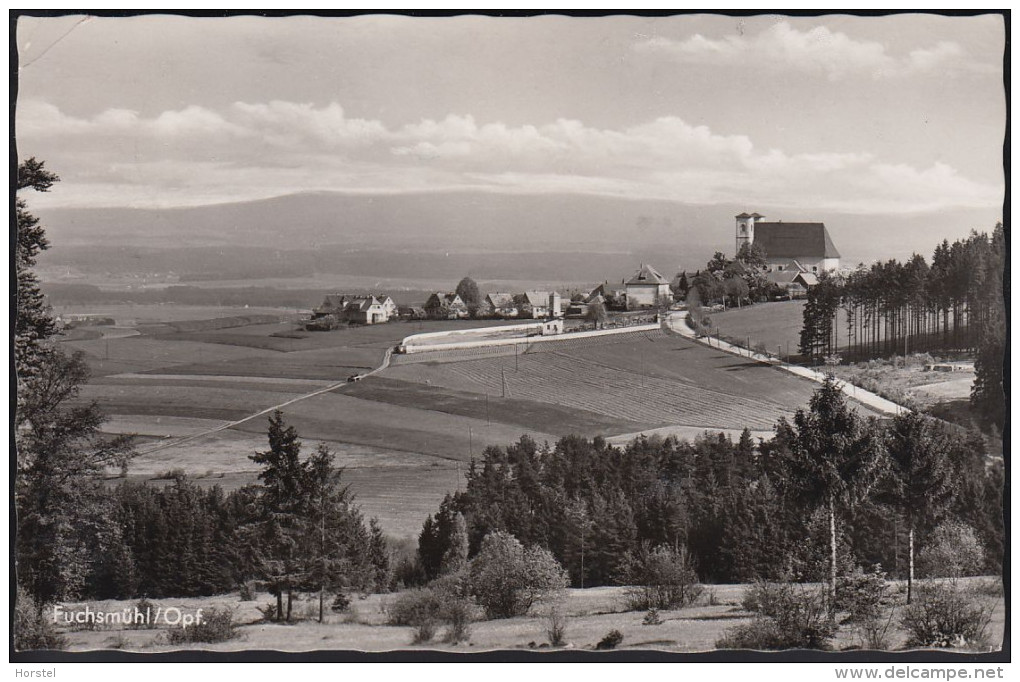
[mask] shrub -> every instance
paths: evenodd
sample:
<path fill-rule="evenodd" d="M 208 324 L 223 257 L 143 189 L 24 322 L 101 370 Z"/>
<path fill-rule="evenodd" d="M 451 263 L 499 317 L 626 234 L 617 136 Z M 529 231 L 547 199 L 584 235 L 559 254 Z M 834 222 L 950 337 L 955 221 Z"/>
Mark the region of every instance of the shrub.
<path fill-rule="evenodd" d="M 497 530 L 483 539 L 481 549 L 470 565 L 469 591 L 475 596 L 489 618 L 507 618 L 526 614 L 533 604 L 566 587 L 567 583 L 566 573 L 549 551 L 538 547 L 524 548 L 514 536 Z"/>
<path fill-rule="evenodd" d="M 953 647 L 981 647 L 985 645 L 986 630 L 995 608 L 995 603 L 981 597 L 978 593 L 961 589 L 956 581 L 923 584 L 918 588 L 916 600 L 904 608 L 901 623 L 908 634 L 907 646 L 944 648 Z"/>
<path fill-rule="evenodd" d="M 152 480 L 174 480 L 187 478 L 187 474 L 183 468 L 175 468 L 159 472 Z"/>
<path fill-rule="evenodd" d="M 246 581 L 241 583 L 239 587 L 239 596 L 241 601 L 253 601 L 255 598 L 255 592 L 251 583 Z"/>
<path fill-rule="evenodd" d="M 871 617 L 854 624 L 854 629 L 862 648 L 873 650 L 889 650 L 890 644 L 888 636 L 896 615 L 896 608 L 890 608 L 884 617 L 880 612 Z"/>
<path fill-rule="evenodd" d="M 469 639 L 469 625 L 472 619 L 471 603 L 454 589 L 455 581 L 436 581 L 432 587 L 414 589 L 401 594 L 387 609 L 389 625 L 408 625 L 416 628 L 413 643 L 418 644 L 431 641 L 439 625 L 445 622 L 449 627 L 444 639 L 447 643 L 457 643 Z"/>
<path fill-rule="evenodd" d="M 845 612 L 846 616 L 843 622 L 850 624 L 862 648 L 874 650 L 884 650 L 889 648 L 888 635 L 894 621 L 895 609 L 890 608 L 887 612 L 883 612 L 883 603 L 886 599 L 889 586 L 880 567 L 876 567 L 870 574 L 858 568 L 850 575 L 837 578 L 835 610 Z"/>
<path fill-rule="evenodd" d="M 191 643 L 215 643 L 227 641 L 236 637 L 236 625 L 233 621 L 233 611 L 229 609 L 214 609 L 203 610 L 201 622 L 185 627 L 174 628 L 166 632 L 168 644 L 177 645 Z"/>
<path fill-rule="evenodd" d="M 128 646 L 129 642 L 122 632 L 118 632 L 105 640 L 105 647 L 109 649 L 120 650 Z"/>
<path fill-rule="evenodd" d="M 464 601 L 458 600 L 448 606 L 445 612 L 445 617 L 448 624 L 448 629 L 444 637 L 444 641 L 448 643 L 455 644 L 466 641 L 470 639 L 470 631 L 471 613 L 470 606 Z"/>
<path fill-rule="evenodd" d="M 836 632 L 837 627 L 827 607 L 824 592 L 804 589 L 798 592 L 791 584 L 766 584 L 769 588 L 755 596 L 760 600 L 749 604 L 756 607 L 757 615 L 751 623 L 731 628 L 716 644 L 717 648 L 735 649 L 780 650 L 797 648 L 818 649 L 828 649 L 830 641 Z M 748 599 L 745 595 L 745 609 L 748 605 Z"/>
<path fill-rule="evenodd" d="M 61 650 L 66 648 L 67 644 L 66 638 L 56 632 L 55 625 L 51 619 L 46 617 L 45 613 L 46 609 L 37 605 L 35 601 L 26 590 L 20 587 L 17 589 L 13 625 L 14 648 L 19 651 L 34 650 Z"/>
<path fill-rule="evenodd" d="M 549 612 L 547 619 L 547 627 L 546 632 L 550 646 L 559 647 L 564 646 L 566 635 L 566 631 L 567 619 L 555 605 Z"/>
<path fill-rule="evenodd" d="M 787 603 L 794 598 L 793 584 L 786 582 L 771 582 L 758 580 L 745 590 L 741 603 L 742 607 L 748 611 L 771 617 L 776 615 L 780 610 L 782 605 Z"/>
<path fill-rule="evenodd" d="M 258 611 L 261 613 L 263 621 L 268 622 L 274 622 L 277 618 L 277 606 L 273 601 L 264 606 L 257 607 Z"/>
<path fill-rule="evenodd" d="M 616 648 L 622 642 L 624 638 L 622 634 L 619 630 L 613 629 L 605 637 L 596 644 L 596 650 L 611 650 Z"/>
<path fill-rule="evenodd" d="M 838 578 L 836 586 L 836 601 L 834 606 L 837 611 L 847 612 L 846 623 L 860 623 L 880 617 L 881 605 L 886 596 L 888 585 L 886 581 L 886 575 L 878 566 L 873 572 L 867 573 L 858 568 L 851 575 Z"/>
<path fill-rule="evenodd" d="M 629 572 L 630 582 L 635 586 L 628 591 L 630 608 L 636 610 L 680 608 L 692 604 L 700 595 L 703 589 L 700 584 L 686 548 L 673 548 L 666 545 L 659 545 L 649 552 L 643 551 L 633 563 Z"/>
<path fill-rule="evenodd" d="M 947 521 L 937 527 L 928 538 L 928 542 L 918 557 L 922 573 L 929 577 L 954 578 L 979 573 L 985 564 L 985 550 L 972 527 L 957 521 Z"/>
<path fill-rule="evenodd" d="M 417 588 L 402 593 L 387 608 L 388 621 L 390 625 L 407 626 L 407 625 L 416 626 L 425 622 L 435 622 L 439 620 L 443 605 L 437 593 L 432 588 Z"/>
<path fill-rule="evenodd" d="M 330 607 L 331 611 L 335 613 L 341 613 L 345 612 L 351 607 L 351 601 L 350 596 L 343 592 L 338 592 L 335 596 Z"/>
<path fill-rule="evenodd" d="M 139 625 L 145 629 L 153 629 L 158 625 L 155 621 L 158 607 L 146 597 L 142 597 L 136 604 L 135 608 L 138 613 L 145 614 L 145 618 Z"/>
<path fill-rule="evenodd" d="M 652 608 L 647 611 L 642 622 L 643 625 L 648 625 L 650 626 L 663 624 L 661 618 L 657 609 Z"/>

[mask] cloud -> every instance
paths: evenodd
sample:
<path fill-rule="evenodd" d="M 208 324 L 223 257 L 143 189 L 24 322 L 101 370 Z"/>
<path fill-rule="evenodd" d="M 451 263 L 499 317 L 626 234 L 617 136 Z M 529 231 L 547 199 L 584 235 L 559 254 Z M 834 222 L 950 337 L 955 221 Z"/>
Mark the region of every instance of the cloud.
<path fill-rule="evenodd" d="M 322 106 L 293 102 L 234 103 L 218 111 L 194 105 L 149 116 L 122 109 L 110 109 L 88 118 L 71 116 L 46 102 L 21 103 L 17 117 L 19 144 L 47 162 L 64 178 L 59 190 L 37 198 L 43 203 L 71 205 L 179 205 L 260 198 L 307 190 L 395 192 L 470 188 L 522 192 L 572 192 L 705 203 L 730 203 L 802 207 L 814 213 L 828 209 L 864 213 L 919 211 L 958 206 L 985 207 L 1001 203 L 1003 188 L 973 182 L 944 163 L 921 169 L 865 153 L 820 152 L 791 154 L 779 149 L 761 149 L 746 135 L 722 134 L 671 115 L 620 129 L 596 128 L 576 119 L 559 119 L 546 124 L 510 126 L 498 121 L 481 123 L 469 115 L 451 115 L 388 127 L 378 120 L 350 118 L 338 102 Z"/>
<path fill-rule="evenodd" d="M 926 74 L 943 74 L 949 71 L 992 72 L 989 67 L 971 60 L 957 43 L 944 40 L 931 47 L 916 49 L 903 56 L 892 55 L 880 42 L 854 39 L 843 33 L 819 26 L 801 32 L 786 22 L 779 22 L 754 36 L 735 35 L 715 40 L 696 34 L 684 40 L 655 37 L 637 43 L 634 48 L 638 52 L 664 55 L 682 63 L 706 65 L 750 66 L 818 73 L 834 80 L 859 75 L 884 78 Z"/>

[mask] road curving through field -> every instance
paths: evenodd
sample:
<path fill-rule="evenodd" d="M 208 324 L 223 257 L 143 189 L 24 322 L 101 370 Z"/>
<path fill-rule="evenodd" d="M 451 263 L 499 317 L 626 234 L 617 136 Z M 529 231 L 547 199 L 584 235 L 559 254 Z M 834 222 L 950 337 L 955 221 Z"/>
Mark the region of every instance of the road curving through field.
<path fill-rule="evenodd" d="M 732 354 L 766 364 L 822 384 L 827 375 L 808 368 L 783 362 L 775 358 L 717 339 L 713 345 L 710 336 L 707 345 Z M 894 416 L 909 412 L 909 409 L 892 401 L 843 380 L 836 380 L 836 386 L 847 396 L 881 413 Z M 687 320 L 689 313 L 685 311 L 669 314 L 666 318 L 666 326 L 673 332 L 702 344 L 707 343 L 689 327 Z"/>

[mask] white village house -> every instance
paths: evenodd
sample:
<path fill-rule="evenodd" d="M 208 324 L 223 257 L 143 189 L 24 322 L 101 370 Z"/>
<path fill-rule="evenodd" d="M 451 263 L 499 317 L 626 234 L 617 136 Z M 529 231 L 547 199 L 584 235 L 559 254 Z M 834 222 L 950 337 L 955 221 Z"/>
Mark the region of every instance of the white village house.
<path fill-rule="evenodd" d="M 670 288 L 670 282 L 652 267 L 646 264 L 642 264 L 638 271 L 626 282 L 626 309 L 631 310 L 667 306 L 672 303 L 672 294 Z"/>
<path fill-rule="evenodd" d="M 330 328 L 342 322 L 348 322 L 362 324 L 375 324 L 387 322 L 396 313 L 396 303 L 388 296 L 332 294 L 325 297 L 323 304 L 313 310 L 312 322 L 314 327 L 321 328 Z"/>

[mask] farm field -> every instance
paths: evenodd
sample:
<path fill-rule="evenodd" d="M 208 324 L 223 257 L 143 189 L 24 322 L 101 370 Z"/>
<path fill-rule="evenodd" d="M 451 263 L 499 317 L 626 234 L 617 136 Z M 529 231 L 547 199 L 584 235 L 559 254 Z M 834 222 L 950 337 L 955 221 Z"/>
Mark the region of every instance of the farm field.
<path fill-rule="evenodd" d="M 378 376 L 469 393 L 503 395 L 517 399 L 533 400 L 659 426 L 678 425 L 705 428 L 750 428 L 754 430 L 770 430 L 778 419 L 805 405 L 816 385 L 763 364 L 755 363 L 660 331 L 534 346 L 522 355 L 447 362 L 402 364 L 399 360 Z"/>
<path fill-rule="evenodd" d="M 213 597 L 155 600 L 155 606 L 174 607 L 193 616 L 198 609 L 223 608 L 233 609 L 235 622 L 240 623 L 237 639 L 216 644 L 192 644 L 184 648 L 218 651 L 259 650 L 303 651 L 322 650 L 388 651 L 403 649 L 435 649 L 465 653 L 499 649 L 533 649 L 549 652 L 547 631 L 549 604 L 537 604 L 526 617 L 472 622 L 469 642 L 455 645 L 441 643 L 441 634 L 430 644 L 412 645 L 413 627 L 387 625 L 387 606 L 397 598 L 398 594 L 370 595 L 354 599 L 349 614 L 328 614 L 325 623 L 316 623 L 317 603 L 315 595 L 306 595 L 294 605 L 299 622 L 287 625 L 263 622 L 258 608 L 273 600 L 270 594 L 259 593 L 253 601 L 242 602 L 236 592 Z M 653 627 L 642 624 L 646 611 L 627 611 L 627 587 L 606 587 L 566 590 L 557 603 L 558 610 L 566 617 L 566 640 L 568 649 L 589 650 L 613 628 L 623 635 L 620 650 L 650 649 L 682 653 L 711 651 L 729 628 L 750 622 L 753 615 L 740 606 L 746 585 L 709 585 L 696 603 L 688 608 L 658 612 L 662 623 Z M 111 648 L 152 653 L 180 650 L 166 643 L 161 629 L 107 629 L 66 631 L 72 652 Z M 989 642 L 1002 643 L 1006 610 L 1000 601 L 994 612 L 987 633 Z M 833 642 L 833 650 L 858 648 L 859 642 L 848 627 L 842 627 Z M 92 610 L 109 612 L 133 608 L 134 601 L 100 601 L 87 604 Z M 890 648 L 903 648 L 907 634 L 895 623 L 889 634 Z M 899 607 L 905 598 L 905 585 L 901 582 L 891 582 Z M 65 611 L 82 610 L 86 604 L 64 604 Z"/>
<path fill-rule="evenodd" d="M 773 302 L 709 313 L 713 330 L 717 328 L 723 337 L 729 337 L 739 341 L 744 347 L 749 336 L 752 349 L 762 343 L 768 351 L 773 354 L 781 347 L 783 358 L 790 354 L 796 356 L 799 352 L 800 331 L 802 327 L 805 300 Z"/>
<path fill-rule="evenodd" d="M 500 352 L 442 351 L 411 356 L 394 356 L 390 368 L 352 384 L 344 380 L 379 366 L 385 354 L 407 334 L 467 328 L 477 322 L 448 321 L 390 324 L 316 333 L 302 332 L 289 322 L 174 333 L 65 341 L 65 347 L 84 352 L 94 375 L 79 399 L 97 402 L 112 418 L 108 432 L 137 434 L 140 454 L 128 475 L 151 478 L 177 468 L 198 477 L 202 484 L 236 487 L 251 482 L 256 474 L 247 456 L 264 447 L 266 416 L 234 423 L 286 403 L 285 414 L 311 448 L 319 441 L 329 444 L 349 471 L 349 480 L 367 514 L 380 516 L 388 533 L 404 537 L 416 534 L 426 513 L 463 482 L 462 465 L 491 445 L 505 445 L 527 434 L 542 444 L 572 433 L 611 438 L 616 444 L 642 433 L 694 438 L 707 430 L 725 430 L 732 436 L 747 426 L 757 435 L 768 435 L 777 419 L 805 405 L 815 387 L 813 383 L 661 331 L 563 341 L 504 349 Z M 174 316 L 178 321 L 201 319 L 181 307 Z"/>
<path fill-rule="evenodd" d="M 291 308 L 227 306 L 208 306 L 165 304 L 144 304 L 125 303 L 120 304 L 56 305 L 53 311 L 55 315 L 93 315 L 113 318 L 119 326 L 133 326 L 138 324 L 212 319 L 242 315 L 277 315 L 281 317 L 296 317 L 301 311 Z"/>

